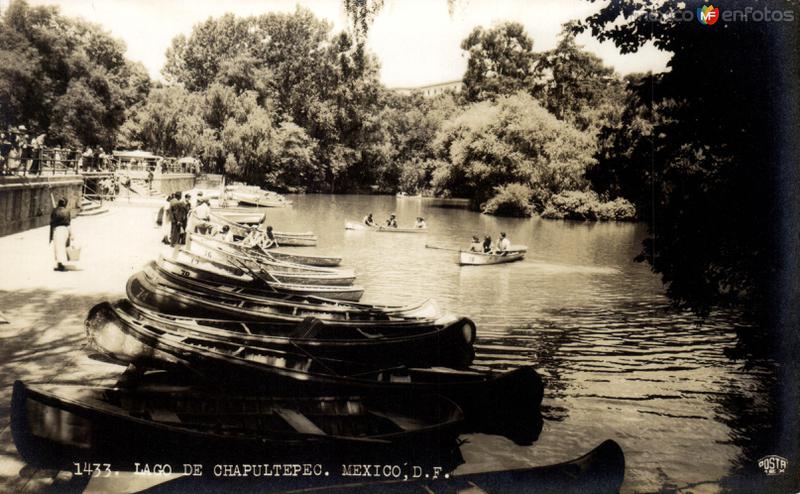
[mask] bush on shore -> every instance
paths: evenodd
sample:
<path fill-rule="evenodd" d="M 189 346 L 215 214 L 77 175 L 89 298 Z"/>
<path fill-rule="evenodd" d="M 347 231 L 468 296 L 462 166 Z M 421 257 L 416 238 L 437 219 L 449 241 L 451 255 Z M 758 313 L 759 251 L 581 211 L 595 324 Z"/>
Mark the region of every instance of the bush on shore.
<path fill-rule="evenodd" d="M 541 215 L 543 218 L 554 219 L 595 220 L 606 220 L 627 221 L 636 219 L 636 210 L 632 203 L 622 197 L 611 201 L 602 202 L 596 192 L 590 191 L 578 191 L 572 190 L 553 195 L 547 202 Z"/>
<path fill-rule="evenodd" d="M 512 183 L 506 185 L 495 187 L 495 195 L 482 206 L 482 213 L 501 216 L 522 217 L 530 217 L 533 213 L 533 209 L 531 202 L 533 195 L 533 191 L 529 186 L 519 183 Z"/>

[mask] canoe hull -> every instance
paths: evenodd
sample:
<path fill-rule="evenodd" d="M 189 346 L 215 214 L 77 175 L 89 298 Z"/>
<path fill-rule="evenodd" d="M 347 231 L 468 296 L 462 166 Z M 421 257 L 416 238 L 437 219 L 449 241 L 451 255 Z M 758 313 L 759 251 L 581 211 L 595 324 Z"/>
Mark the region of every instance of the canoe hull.
<path fill-rule="evenodd" d="M 345 230 L 368 231 L 388 233 L 415 233 L 419 234 L 427 232 L 427 228 L 396 228 L 380 226 L 371 227 L 362 223 L 350 221 L 346 221 L 345 226 Z"/>
<path fill-rule="evenodd" d="M 308 398 L 283 398 L 209 394 L 189 388 L 170 389 L 148 388 L 134 390 L 62 385 L 26 385 L 18 380 L 14 385 L 12 400 L 12 435 L 18 451 L 29 464 L 47 468 L 72 467 L 73 462 L 112 463 L 115 470 L 134 470 L 135 463 L 191 463 L 279 460 L 312 457 L 323 462 L 343 455 L 348 458 L 393 457 L 399 453 L 412 455 L 416 444 L 421 444 L 443 453 L 454 448 L 462 415 L 456 405 L 442 397 L 426 396 L 426 402 L 406 402 L 390 398 L 328 396 Z M 405 430 L 394 424 L 392 420 L 407 426 Z"/>
<path fill-rule="evenodd" d="M 505 255 L 501 255 L 478 253 L 474 252 L 460 251 L 459 256 L 459 265 L 489 265 L 513 262 L 522 260 L 525 256 L 525 252 L 511 252 Z"/>

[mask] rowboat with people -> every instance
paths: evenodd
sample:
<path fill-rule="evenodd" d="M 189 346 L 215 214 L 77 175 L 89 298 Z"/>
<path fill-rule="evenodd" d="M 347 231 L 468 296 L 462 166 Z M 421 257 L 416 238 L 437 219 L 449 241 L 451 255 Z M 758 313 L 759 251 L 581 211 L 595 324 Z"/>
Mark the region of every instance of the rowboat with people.
<path fill-rule="evenodd" d="M 327 256 L 300 254 L 278 250 L 271 248 L 266 250 L 259 245 L 246 246 L 242 241 L 229 242 L 219 238 L 214 238 L 197 234 L 193 234 L 190 238 L 202 238 L 208 241 L 213 240 L 214 243 L 219 246 L 223 245 L 230 249 L 234 249 L 260 260 L 288 262 L 313 267 L 335 267 L 341 264 L 343 258 L 336 256 Z"/>
<path fill-rule="evenodd" d="M 525 252 L 521 251 L 511 252 L 489 253 L 465 251 L 459 251 L 459 265 L 486 265 L 506 263 L 522 260 L 525 256 Z"/>
<path fill-rule="evenodd" d="M 315 246 L 317 243 L 317 237 L 311 232 L 291 232 L 273 231 L 274 236 L 279 246 Z M 256 228 L 231 221 L 219 214 L 211 213 L 210 218 L 211 222 L 220 226 L 228 226 L 231 232 L 235 237 L 244 238 Z"/>
<path fill-rule="evenodd" d="M 76 464 L 111 463 L 115 469 L 137 471 L 141 463 L 177 464 L 215 462 L 263 463 L 268 460 L 285 462 L 291 459 L 309 460 L 312 451 L 315 459 L 344 458 L 350 461 L 373 461 L 377 458 L 411 458 L 419 448 L 428 448 L 435 454 L 453 449 L 463 421 L 463 412 L 450 400 L 434 393 L 410 400 L 405 397 L 322 394 L 302 397 L 224 393 L 192 386 L 99 387 L 69 384 L 29 384 L 15 380 L 11 400 L 11 433 L 18 452 L 29 465 L 58 469 L 74 469 Z"/>
<path fill-rule="evenodd" d="M 379 225 L 371 226 L 358 222 L 350 221 L 346 221 L 345 226 L 345 230 L 368 231 L 395 233 L 427 233 L 427 228 L 404 228 L 383 226 Z"/>

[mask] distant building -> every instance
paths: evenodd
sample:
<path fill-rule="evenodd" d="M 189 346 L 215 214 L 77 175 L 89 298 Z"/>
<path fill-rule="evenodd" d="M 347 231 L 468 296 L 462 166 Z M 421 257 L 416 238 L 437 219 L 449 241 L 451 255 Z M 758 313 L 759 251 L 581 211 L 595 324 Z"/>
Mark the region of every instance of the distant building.
<path fill-rule="evenodd" d="M 392 90 L 401 94 L 408 95 L 416 92 L 420 93 L 427 98 L 435 97 L 448 91 L 456 93 L 460 93 L 464 82 L 460 80 L 451 81 L 438 83 L 415 87 L 400 87 L 392 88 Z"/>

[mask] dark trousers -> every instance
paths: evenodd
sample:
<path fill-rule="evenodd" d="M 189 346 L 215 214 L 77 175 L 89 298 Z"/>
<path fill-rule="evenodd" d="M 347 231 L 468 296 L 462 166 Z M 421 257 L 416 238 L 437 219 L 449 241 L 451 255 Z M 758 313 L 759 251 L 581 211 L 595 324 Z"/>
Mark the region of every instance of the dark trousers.
<path fill-rule="evenodd" d="M 181 243 L 181 235 L 184 230 L 185 226 L 182 222 L 174 221 L 171 224 L 171 228 L 170 245 L 174 246 L 177 244 Z"/>

